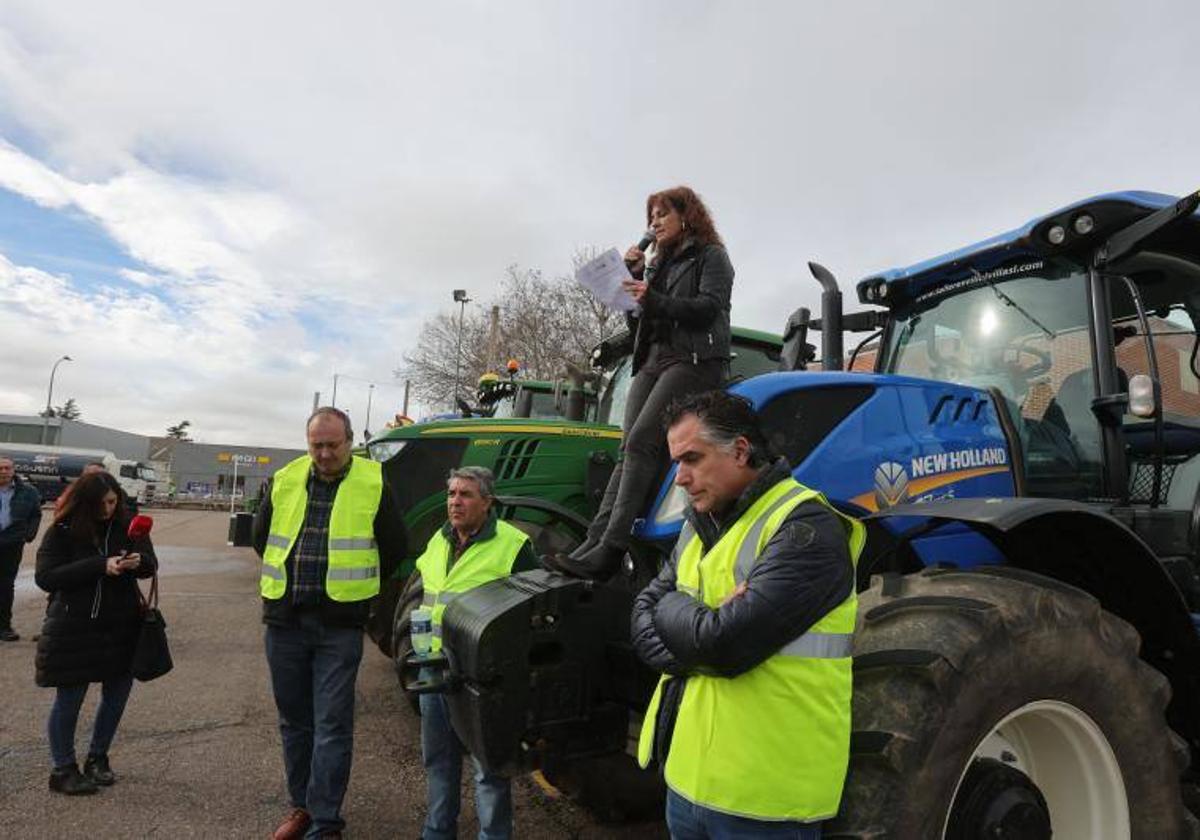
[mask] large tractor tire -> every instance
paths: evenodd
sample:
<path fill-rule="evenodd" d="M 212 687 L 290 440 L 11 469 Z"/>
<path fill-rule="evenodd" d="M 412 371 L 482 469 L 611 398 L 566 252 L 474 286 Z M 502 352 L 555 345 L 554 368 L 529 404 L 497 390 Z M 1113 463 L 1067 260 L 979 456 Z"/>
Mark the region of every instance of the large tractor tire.
<path fill-rule="evenodd" d="M 393 620 L 391 653 L 400 683 L 400 690 L 404 695 L 409 705 L 415 713 L 419 714 L 418 696 L 405 691 L 401 674 L 401 666 L 405 659 L 412 654 L 411 633 L 411 613 L 423 600 L 423 584 L 419 573 L 415 572 L 409 578 L 397 600 Z"/>
<path fill-rule="evenodd" d="M 1000 567 L 964 571 L 935 569 L 908 576 L 880 575 L 861 596 L 855 644 L 855 677 L 850 769 L 840 815 L 826 829 L 825 837 L 965 840 L 975 837 L 1070 840 L 1194 837 L 1195 822 L 1182 803 L 1180 777 L 1188 762 L 1187 746 L 1168 727 L 1163 713 L 1170 693 L 1166 678 L 1139 658 L 1139 634 L 1084 592 L 1040 575 Z"/>

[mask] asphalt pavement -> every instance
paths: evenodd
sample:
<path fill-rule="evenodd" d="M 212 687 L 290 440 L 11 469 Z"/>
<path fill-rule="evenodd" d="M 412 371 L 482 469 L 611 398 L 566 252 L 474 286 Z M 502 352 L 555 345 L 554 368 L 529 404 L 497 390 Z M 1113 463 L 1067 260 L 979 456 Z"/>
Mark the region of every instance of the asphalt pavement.
<path fill-rule="evenodd" d="M 17 643 L 0 643 L 0 838 L 265 838 L 288 809 L 276 717 L 263 652 L 257 557 L 250 549 L 226 547 L 227 513 L 151 509 L 156 522 L 152 537 L 160 560 L 160 606 L 166 618 L 175 671 L 155 682 L 136 683 L 110 756 L 118 784 L 89 797 L 67 797 L 47 791 L 50 764 L 44 728 L 54 690 L 35 687 L 33 658 L 46 597 L 32 584 L 36 543 L 28 545 L 18 578 L 14 625 L 23 638 Z M 420 759 L 419 722 L 400 697 L 391 664 L 368 640 L 357 684 L 355 760 L 344 810 L 347 838 L 418 838 L 424 814 L 424 777 Z M 515 835 L 520 838 L 664 838 L 662 825 L 603 826 L 568 800 L 548 796 L 530 777 L 514 780 Z M 99 691 L 92 686 L 77 731 L 77 751 L 84 756 Z M 464 772 L 462 838 L 477 834 L 469 772 Z"/>

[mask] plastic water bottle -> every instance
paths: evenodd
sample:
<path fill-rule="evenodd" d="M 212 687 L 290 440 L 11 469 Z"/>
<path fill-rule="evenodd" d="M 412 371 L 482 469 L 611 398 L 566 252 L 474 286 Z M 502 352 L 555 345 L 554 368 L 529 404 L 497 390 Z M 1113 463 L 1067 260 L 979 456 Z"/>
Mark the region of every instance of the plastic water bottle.
<path fill-rule="evenodd" d="M 410 617 L 411 641 L 414 653 L 420 656 L 426 656 L 431 652 L 433 639 L 432 628 L 432 613 L 430 609 L 422 607 L 413 610 Z"/>

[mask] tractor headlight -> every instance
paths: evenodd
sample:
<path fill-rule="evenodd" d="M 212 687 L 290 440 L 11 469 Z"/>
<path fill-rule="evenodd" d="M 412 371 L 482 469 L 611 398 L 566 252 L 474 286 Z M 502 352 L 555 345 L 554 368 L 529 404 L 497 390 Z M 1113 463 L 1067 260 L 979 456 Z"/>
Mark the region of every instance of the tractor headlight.
<path fill-rule="evenodd" d="M 1075 218 L 1073 225 L 1075 232 L 1081 235 L 1086 235 L 1092 232 L 1095 227 L 1095 222 L 1093 217 L 1087 214 L 1083 214 Z"/>
<path fill-rule="evenodd" d="M 1061 225 L 1056 224 L 1048 229 L 1046 236 L 1051 245 L 1060 245 L 1066 240 L 1066 229 Z"/>
<path fill-rule="evenodd" d="M 659 526 L 682 520 L 688 503 L 688 497 L 686 491 L 678 485 L 673 484 L 663 499 L 654 517 L 654 524 Z"/>
<path fill-rule="evenodd" d="M 401 451 L 406 445 L 408 441 L 404 440 L 384 440 L 371 443 L 368 448 L 371 459 L 378 462 L 385 462 L 389 460 Z"/>

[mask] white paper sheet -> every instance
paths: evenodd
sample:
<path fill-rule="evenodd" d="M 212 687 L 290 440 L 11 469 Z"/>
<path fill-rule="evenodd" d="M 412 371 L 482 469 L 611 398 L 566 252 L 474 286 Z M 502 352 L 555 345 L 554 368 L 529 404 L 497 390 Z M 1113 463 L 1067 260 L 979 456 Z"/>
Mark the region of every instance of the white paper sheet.
<path fill-rule="evenodd" d="M 634 311 L 638 306 L 634 299 L 620 284 L 624 281 L 633 279 L 617 249 L 612 248 L 582 266 L 576 271 L 575 278 L 578 283 L 589 290 L 601 302 L 613 309 L 621 311 Z"/>

